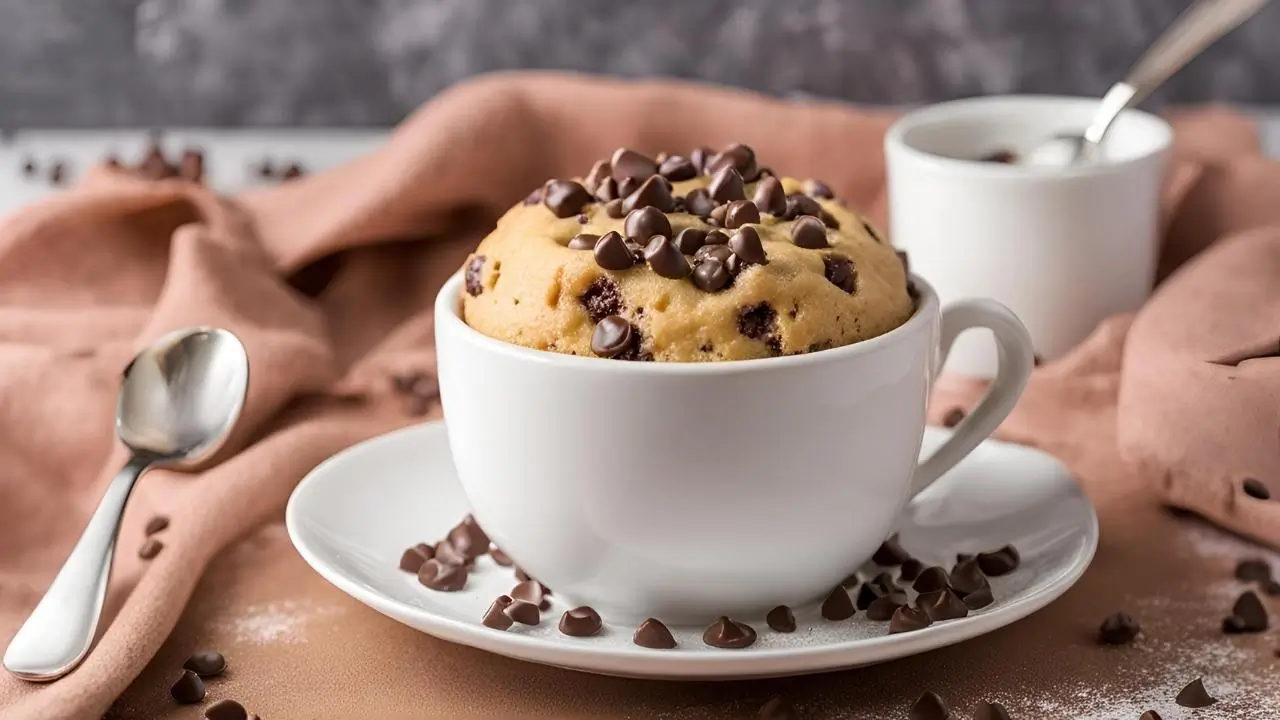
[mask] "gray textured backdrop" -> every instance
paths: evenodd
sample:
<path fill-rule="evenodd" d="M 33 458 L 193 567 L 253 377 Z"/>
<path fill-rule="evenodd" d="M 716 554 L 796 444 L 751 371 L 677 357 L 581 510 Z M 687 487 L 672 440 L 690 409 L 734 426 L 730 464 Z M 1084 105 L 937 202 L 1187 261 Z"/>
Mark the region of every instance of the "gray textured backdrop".
<path fill-rule="evenodd" d="M 1188 4 L 1186 0 L 622 0 L 0 0 L 0 126 L 286 125 L 389 126 L 442 88 L 470 75 L 502 68 L 564 68 L 631 76 L 668 75 L 717 81 L 778 94 L 813 94 L 869 103 L 909 103 L 977 94 L 1010 92 L 1101 93 L 1136 57 L 1142 48 Z M 1280 7 L 1273 5 L 1188 67 L 1152 102 L 1217 100 L 1280 104 Z"/>

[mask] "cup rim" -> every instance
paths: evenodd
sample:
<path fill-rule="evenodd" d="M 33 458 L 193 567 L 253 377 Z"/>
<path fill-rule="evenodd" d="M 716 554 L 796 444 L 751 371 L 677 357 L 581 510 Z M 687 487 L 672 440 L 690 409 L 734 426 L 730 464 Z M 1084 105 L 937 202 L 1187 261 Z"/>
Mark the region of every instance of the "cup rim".
<path fill-rule="evenodd" d="M 567 354 L 525 347 L 487 336 L 464 322 L 460 313 L 460 295 L 463 284 L 463 270 L 459 269 L 444 284 L 437 295 L 434 310 L 437 337 L 442 330 L 456 334 L 464 341 L 486 351 L 500 354 L 514 360 L 545 365 L 556 365 L 585 372 L 609 372 L 657 375 L 706 374 L 735 374 L 787 369 L 867 355 L 900 342 L 939 315 L 939 300 L 935 290 L 925 281 L 914 275 L 909 276 L 916 288 L 916 300 L 914 312 L 903 324 L 881 335 L 834 348 L 788 356 L 711 362 L 621 362 L 611 359 Z"/>
<path fill-rule="evenodd" d="M 909 157 L 916 162 L 929 165 L 932 169 L 986 177 L 1046 180 L 1061 180 L 1112 175 L 1124 172 L 1136 165 L 1168 152 L 1173 142 L 1172 126 L 1159 116 L 1133 108 L 1125 110 L 1121 117 L 1134 117 L 1150 125 L 1159 137 L 1150 150 L 1119 161 L 1059 168 L 1035 166 L 1018 166 L 945 156 L 927 152 L 907 143 L 904 136 L 914 129 L 951 118 L 962 118 L 988 106 L 1063 106 L 1098 105 L 1101 99 L 1076 96 L 1037 94 L 1020 94 L 971 97 L 926 105 L 909 111 L 897 119 L 886 131 L 884 146 L 886 153 L 897 152 Z"/>

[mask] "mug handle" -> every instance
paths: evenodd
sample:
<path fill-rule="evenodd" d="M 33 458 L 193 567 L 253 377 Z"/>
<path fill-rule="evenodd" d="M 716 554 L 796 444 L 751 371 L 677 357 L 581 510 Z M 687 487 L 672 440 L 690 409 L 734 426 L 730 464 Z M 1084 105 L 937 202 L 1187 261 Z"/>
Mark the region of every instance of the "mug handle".
<path fill-rule="evenodd" d="M 1034 365 L 1032 341 L 1026 328 L 1013 312 L 1003 305 L 988 299 L 965 299 L 950 304 L 941 310 L 940 354 L 935 374 L 940 372 L 956 339 L 962 332 L 971 328 L 984 327 L 993 331 L 998 353 L 997 373 L 977 406 L 954 428 L 953 433 L 931 456 L 917 465 L 909 497 L 914 498 L 969 454 L 994 431 L 1013 409 L 1025 387 Z"/>

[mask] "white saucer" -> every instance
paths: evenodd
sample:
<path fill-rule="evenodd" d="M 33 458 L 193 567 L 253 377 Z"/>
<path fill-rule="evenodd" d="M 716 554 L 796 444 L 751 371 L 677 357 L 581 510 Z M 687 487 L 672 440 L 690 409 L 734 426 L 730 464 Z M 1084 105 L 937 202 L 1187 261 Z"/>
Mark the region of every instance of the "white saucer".
<path fill-rule="evenodd" d="M 305 561 L 337 588 L 391 618 L 437 637 L 523 660 L 609 675 L 679 679 L 721 679 L 791 675 L 870 665 L 957 643 L 1008 625 L 1047 605 L 1074 584 L 1088 566 L 1099 540 L 1095 511 L 1064 466 L 1043 452 L 990 440 L 919 498 L 914 511 L 899 524 L 903 546 L 928 564 L 953 565 L 955 553 L 983 551 L 1014 543 L 1023 558 L 1018 571 L 992 580 L 996 603 L 963 619 L 937 623 L 920 631 L 889 635 L 887 623 L 868 621 L 862 613 L 838 623 L 821 619 L 816 606 L 795 609 L 799 630 L 789 634 L 773 632 L 760 618 L 735 618 L 754 626 L 760 637 L 752 647 L 739 650 L 714 649 L 701 643 L 702 628 L 672 628 L 679 644 L 675 650 L 649 650 L 632 644 L 633 627 L 608 622 L 599 637 L 569 638 L 556 629 L 566 604 L 557 596 L 538 626 L 499 631 L 481 625 L 482 614 L 497 595 L 509 592 L 516 581 L 512 571 L 482 556 L 463 591 L 448 593 L 428 590 L 397 566 L 402 550 L 418 542 L 436 542 L 469 510 L 455 477 L 444 422 L 431 422 L 364 442 L 329 458 L 305 478 L 292 495 L 285 516 L 290 537 Z M 931 428 L 924 434 L 925 453 L 948 436 L 945 430 Z"/>

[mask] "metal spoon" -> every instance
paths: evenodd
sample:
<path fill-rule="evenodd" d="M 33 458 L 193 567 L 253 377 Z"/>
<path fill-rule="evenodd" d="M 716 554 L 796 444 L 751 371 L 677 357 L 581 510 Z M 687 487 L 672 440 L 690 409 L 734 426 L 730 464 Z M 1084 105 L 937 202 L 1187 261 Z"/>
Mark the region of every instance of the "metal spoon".
<path fill-rule="evenodd" d="M 1092 162 L 1100 157 L 1100 146 L 1116 118 L 1126 109 L 1139 103 L 1160 85 L 1211 44 L 1258 12 L 1270 0 L 1200 0 L 1182 13 L 1157 41 L 1143 54 L 1124 80 L 1113 85 L 1103 98 L 1091 122 L 1082 135 L 1066 134 L 1057 136 L 1037 146 L 1023 156 L 1020 164 L 1053 167 L 1063 167 L 1080 162 Z"/>
<path fill-rule="evenodd" d="M 116 428 L 118 436 L 133 455 L 111 482 L 85 530 L 39 604 L 9 644 L 2 662 L 12 674 L 29 681 L 51 681 L 66 675 L 82 661 L 92 644 L 103 607 L 121 516 L 138 478 L 150 468 L 189 469 L 210 458 L 223 444 L 238 419 L 247 393 L 249 367 L 246 351 L 237 337 L 224 329 L 192 328 L 169 333 L 138 354 L 125 370 L 117 407 Z"/>

